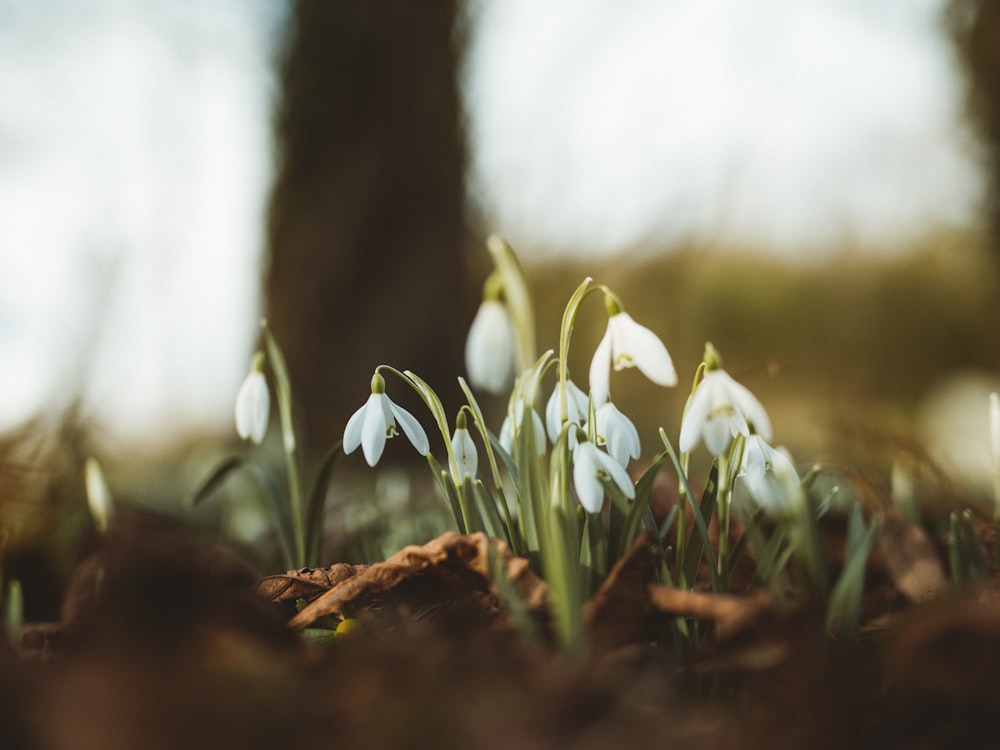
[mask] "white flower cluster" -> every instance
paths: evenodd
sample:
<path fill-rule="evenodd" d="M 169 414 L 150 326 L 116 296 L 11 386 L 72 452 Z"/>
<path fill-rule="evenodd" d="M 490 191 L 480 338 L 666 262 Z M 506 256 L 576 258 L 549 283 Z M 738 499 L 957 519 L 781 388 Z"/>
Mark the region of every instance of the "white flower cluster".
<path fill-rule="evenodd" d="M 555 444 L 566 429 L 573 462 L 573 482 L 579 502 L 592 514 L 601 511 L 606 485 L 613 484 L 627 498 L 635 497 L 635 488 L 627 470 L 630 461 L 641 457 L 640 437 L 634 423 L 613 404 L 610 395 L 610 372 L 635 367 L 656 385 L 675 386 L 678 378 L 670 355 L 657 335 L 624 312 L 617 297 L 606 290 L 607 327 L 589 366 L 589 394 L 569 379 L 558 380 L 545 407 L 544 420 L 518 391 L 510 399 L 508 413 L 499 432 L 500 446 L 511 453 L 526 413 L 530 415 L 536 449 L 543 456 L 548 443 Z M 769 513 L 793 512 L 800 496 L 798 475 L 787 452 L 770 447 L 771 425 L 766 411 L 755 396 L 720 367 L 717 355 L 710 344 L 706 351 L 705 370 L 685 408 L 678 442 L 682 455 L 692 452 L 701 441 L 714 457 L 729 451 L 736 436 L 744 436 L 738 475 L 752 498 Z M 472 386 L 499 396 L 511 387 L 515 368 L 516 333 L 507 309 L 494 285 L 475 316 L 467 339 L 465 355 L 467 373 Z M 387 440 L 402 431 L 421 455 L 429 454 L 429 439 L 417 419 L 386 396 L 384 378 L 375 371 L 368 400 L 351 417 L 344 430 L 343 451 L 350 454 L 361 446 L 366 462 L 373 467 L 380 460 Z M 270 399 L 259 353 L 237 395 L 235 414 L 239 437 L 260 444 L 268 427 Z M 479 456 L 462 412 L 448 446 L 457 485 L 476 476 Z"/>

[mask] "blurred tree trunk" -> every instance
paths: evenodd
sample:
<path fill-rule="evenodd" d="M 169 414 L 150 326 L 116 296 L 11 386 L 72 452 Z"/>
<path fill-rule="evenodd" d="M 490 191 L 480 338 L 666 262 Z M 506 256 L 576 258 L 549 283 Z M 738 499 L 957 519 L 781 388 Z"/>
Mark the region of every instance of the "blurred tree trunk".
<path fill-rule="evenodd" d="M 988 153 L 988 167 L 990 183 L 989 208 L 996 237 L 1000 237 L 1000 0 L 951 0 L 948 9 L 949 26 L 969 83 L 969 103 L 971 114 L 983 137 Z M 1000 257 L 1000 242 L 995 241 L 996 253 Z"/>
<path fill-rule="evenodd" d="M 323 451 L 340 436 L 349 414 L 367 399 L 372 369 L 381 362 L 418 372 L 449 402 L 456 397 L 463 334 L 471 316 L 462 283 L 464 149 L 456 75 L 460 41 L 456 41 L 457 0 L 295 0 L 285 55 L 281 63 L 281 95 L 276 126 L 279 163 L 270 214 L 270 265 L 266 282 L 268 317 L 287 358 L 300 413 L 298 418 L 310 453 Z M 390 395 L 404 403 L 415 404 L 407 386 L 386 378 Z"/>

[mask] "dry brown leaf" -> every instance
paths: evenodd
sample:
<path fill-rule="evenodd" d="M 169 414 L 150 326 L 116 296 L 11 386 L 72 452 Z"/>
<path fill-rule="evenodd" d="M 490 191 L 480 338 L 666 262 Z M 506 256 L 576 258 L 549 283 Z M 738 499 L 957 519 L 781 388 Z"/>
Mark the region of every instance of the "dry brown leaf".
<path fill-rule="evenodd" d="M 654 581 L 657 558 L 650 548 L 652 534 L 647 530 L 638 535 L 629 552 L 616 563 L 602 585 L 586 604 L 584 614 L 591 633 L 592 642 L 599 651 L 646 639 L 650 634 L 652 609 L 646 587 Z"/>
<path fill-rule="evenodd" d="M 321 595 L 335 586 L 356 575 L 368 566 L 362 565 L 354 565 L 343 563 L 338 563 L 326 568 L 313 569 L 306 568 L 277 575 L 266 576 L 257 583 L 257 593 L 274 602 L 302 599 L 311 600 Z"/>
<path fill-rule="evenodd" d="M 911 602 L 921 602 L 941 595 L 948 588 L 948 582 L 941 562 L 929 537 L 923 529 L 896 512 L 889 512 L 884 515 L 877 543 L 877 549 L 888 573 L 898 591 Z"/>
<path fill-rule="evenodd" d="M 946 696 L 955 701 L 1000 701 L 1000 687 L 996 678 L 1000 670 L 1000 594 L 994 589 L 984 588 L 979 590 L 958 591 L 922 606 L 912 608 L 895 620 L 887 633 L 883 657 L 886 674 L 894 690 L 914 696 Z"/>
<path fill-rule="evenodd" d="M 700 592 L 677 589 L 658 584 L 648 584 L 647 591 L 650 602 L 661 613 L 673 616 L 690 617 L 712 621 L 718 626 L 720 639 L 726 639 L 756 623 L 770 610 L 770 602 L 763 593 L 755 596 L 741 596 Z"/>
<path fill-rule="evenodd" d="M 390 593 L 408 593 L 419 605 L 423 596 L 451 601 L 492 592 L 490 558 L 493 553 L 505 568 L 508 578 L 529 607 L 534 610 L 544 605 L 546 585 L 531 572 L 526 560 L 514 557 L 507 545 L 482 533 L 463 536 L 452 530 L 422 546 L 408 546 L 384 562 L 374 564 L 341 581 L 315 599 L 288 623 L 293 629 L 302 629 L 324 616 L 343 613 L 345 607 L 366 603 Z"/>

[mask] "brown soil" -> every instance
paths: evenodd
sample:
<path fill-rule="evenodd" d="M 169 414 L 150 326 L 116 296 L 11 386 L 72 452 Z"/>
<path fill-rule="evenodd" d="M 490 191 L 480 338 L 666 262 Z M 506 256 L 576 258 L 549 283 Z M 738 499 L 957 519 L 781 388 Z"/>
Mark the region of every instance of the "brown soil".
<path fill-rule="evenodd" d="M 342 566 L 262 578 L 229 550 L 195 543 L 188 530 L 150 517 L 122 514 L 105 547 L 79 567 L 66 596 L 60 623 L 27 625 L 17 650 L 0 643 L 0 747 L 30 750 L 132 750 L 146 748 L 603 748 L 621 746 L 721 748 L 997 748 L 996 716 L 1000 708 L 1000 601 L 995 586 L 925 593 L 912 564 L 901 564 L 890 543 L 872 561 L 865 630 L 857 641 L 839 644 L 823 634 L 822 620 L 806 606 L 780 611 L 759 595 L 715 596 L 674 592 L 651 581 L 648 549 L 640 543 L 588 606 L 589 652 L 581 658 L 562 657 L 552 646 L 544 614 L 544 584 L 507 551 L 482 537 L 445 536 L 374 566 Z M 539 629 L 533 639 L 518 634 L 497 602 L 486 567 L 492 558 L 507 566 Z M 682 651 L 655 639 L 665 622 L 679 616 L 701 621 L 713 635 L 698 648 Z M 348 612 L 361 624 L 356 636 L 318 647 L 294 631 Z M 923 540 L 903 544 L 922 565 L 929 565 Z M 293 619 L 295 598 L 311 600 L 312 604 Z"/>

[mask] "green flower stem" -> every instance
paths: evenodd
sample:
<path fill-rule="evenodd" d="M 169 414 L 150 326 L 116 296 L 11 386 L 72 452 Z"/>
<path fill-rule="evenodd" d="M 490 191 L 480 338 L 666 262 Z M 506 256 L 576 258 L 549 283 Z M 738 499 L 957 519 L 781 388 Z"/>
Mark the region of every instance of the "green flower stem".
<path fill-rule="evenodd" d="M 300 471 L 297 454 L 297 445 L 293 421 L 292 406 L 291 384 L 284 356 L 266 320 L 261 320 L 261 326 L 265 339 L 267 354 L 275 378 L 278 400 L 278 406 L 286 465 L 290 508 L 292 519 L 294 558 L 298 567 L 304 567 L 306 563 L 306 534 L 304 512 L 300 483 Z"/>
<path fill-rule="evenodd" d="M 690 452 L 682 452 L 680 456 L 680 465 L 679 472 L 685 479 L 678 479 L 677 528 L 677 535 L 675 559 L 675 570 L 682 588 L 686 585 L 683 567 L 686 551 L 686 510 L 688 494 L 688 483 L 686 478 L 689 472 Z"/>
<path fill-rule="evenodd" d="M 503 519 L 507 529 L 507 534 L 515 555 L 523 555 L 525 550 L 521 537 L 517 533 L 511 517 L 500 471 L 488 432 L 484 416 L 478 403 L 464 378 L 460 376 L 458 380 L 460 386 L 467 399 L 471 413 L 482 440 L 496 490 L 499 497 L 499 501 L 503 514 Z"/>
<path fill-rule="evenodd" d="M 568 380 L 568 354 L 571 337 L 580 306 L 584 300 L 592 291 L 596 291 L 597 287 L 589 287 L 592 281 L 591 277 L 586 277 L 571 296 L 564 310 L 561 323 L 559 345 L 558 370 L 560 401 L 560 423 L 565 423 L 568 417 L 567 389 L 566 385 Z"/>
<path fill-rule="evenodd" d="M 719 480 L 717 513 L 718 527 L 718 572 L 723 592 L 728 592 L 729 572 L 729 531 L 730 521 L 731 491 L 729 479 L 730 457 L 724 452 L 718 456 L 718 476 Z"/>
<path fill-rule="evenodd" d="M 683 569 L 686 551 L 686 511 L 690 488 L 687 479 L 689 469 L 690 457 L 689 452 L 683 452 L 680 457 L 679 476 L 678 487 L 677 546 L 675 558 L 676 572 L 682 587 L 686 586 L 685 575 Z M 692 397 L 706 370 L 706 365 L 704 361 L 699 364 L 694 375 L 692 385 L 685 404 L 684 413 L 686 414 Z"/>
<path fill-rule="evenodd" d="M 552 450 L 550 464 L 549 503 L 538 502 L 541 547 L 540 554 L 546 581 L 549 585 L 550 605 L 557 635 L 565 653 L 580 654 L 583 646 L 583 634 L 581 613 L 583 597 L 580 558 L 580 534 L 579 523 L 575 509 L 568 512 L 572 498 L 570 488 L 571 464 L 567 433 L 565 427 Z"/>
<path fill-rule="evenodd" d="M 422 399 L 433 417 L 441 435 L 448 457 L 449 469 L 453 478 L 459 476 L 458 465 L 451 446 L 451 437 L 450 428 L 446 412 L 442 403 L 437 395 L 426 382 L 410 370 L 402 371 L 388 365 L 379 365 L 376 369 L 376 373 L 385 370 L 391 372 L 409 385 Z"/>
<path fill-rule="evenodd" d="M 515 253 L 508 243 L 497 235 L 491 235 L 487 241 L 487 246 L 502 280 L 508 311 L 517 333 L 517 346 L 516 355 L 517 373 L 530 369 L 536 360 L 535 326 L 533 304 L 524 271 Z"/>
<path fill-rule="evenodd" d="M 665 431 L 660 427 L 659 435 L 667 453 L 677 473 L 684 493 L 681 498 L 686 498 L 687 502 L 691 504 L 694 522 L 701 539 L 703 551 L 708 563 L 708 569 L 712 580 L 711 587 L 712 592 L 720 593 L 721 589 L 715 560 L 706 523 L 699 508 L 696 503 L 687 478 L 687 474 L 683 470 L 676 453 Z M 683 564 L 677 572 L 680 578 L 684 578 Z M 687 584 L 680 580 L 679 585 L 685 588 Z"/>
<path fill-rule="evenodd" d="M 430 386 L 425 381 L 410 370 L 400 371 L 390 365 L 378 365 L 376 372 L 385 370 L 394 374 L 412 387 L 425 403 L 432 415 L 439 430 L 447 453 L 451 480 L 455 487 L 462 520 L 468 534 L 483 529 L 479 514 L 469 505 L 475 496 L 471 483 L 466 483 L 461 479 L 457 461 L 452 448 L 450 430 L 446 412 L 440 399 Z"/>

